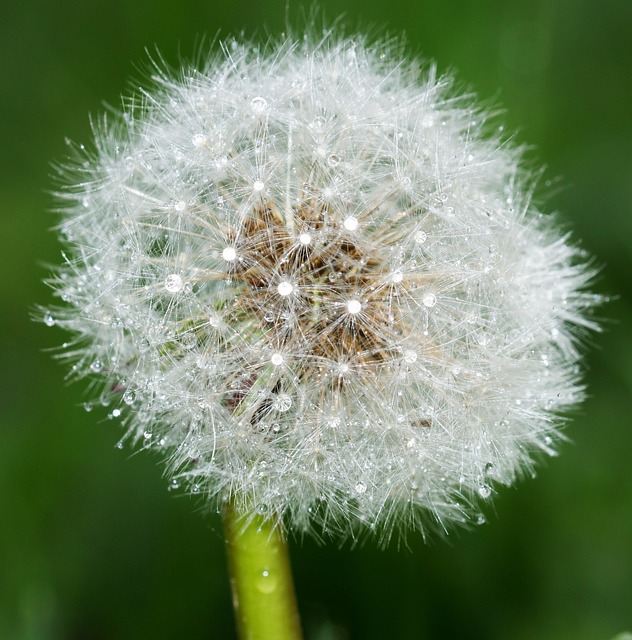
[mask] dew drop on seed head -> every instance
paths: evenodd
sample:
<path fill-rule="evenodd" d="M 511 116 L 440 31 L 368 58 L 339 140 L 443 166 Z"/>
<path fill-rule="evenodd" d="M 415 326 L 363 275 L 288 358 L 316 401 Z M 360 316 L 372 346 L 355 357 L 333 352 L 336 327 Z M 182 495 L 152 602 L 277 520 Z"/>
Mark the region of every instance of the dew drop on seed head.
<path fill-rule="evenodd" d="M 343 221 L 343 225 L 345 229 L 349 231 L 353 231 L 357 229 L 359 224 L 357 218 L 353 216 L 349 216 Z"/>
<path fill-rule="evenodd" d="M 266 108 L 268 104 L 266 99 L 260 96 L 258 96 L 252 99 L 251 104 L 252 109 L 255 113 L 259 113 L 263 112 Z"/>
<path fill-rule="evenodd" d="M 318 117 L 314 118 L 312 122 L 308 125 L 311 130 L 318 132 L 322 131 L 326 123 L 325 119 L 321 116 L 316 116 Z"/>
<path fill-rule="evenodd" d="M 286 412 L 291 408 L 292 404 L 292 398 L 288 394 L 282 393 L 277 396 L 274 401 L 273 404 L 274 409 L 280 412 Z"/>
<path fill-rule="evenodd" d="M 192 144 L 196 147 L 202 147 L 207 143 L 207 139 L 205 135 L 200 133 L 193 135 L 192 142 Z"/>
<path fill-rule="evenodd" d="M 327 162 L 329 166 L 334 167 L 338 166 L 340 162 L 340 157 L 336 154 L 330 154 L 327 159 Z"/>
<path fill-rule="evenodd" d="M 391 275 L 391 279 L 393 283 L 401 283 L 403 280 L 403 273 L 401 270 L 397 269 Z"/>
<path fill-rule="evenodd" d="M 102 363 L 98 360 L 96 360 L 91 363 L 90 368 L 93 372 L 100 372 L 102 369 Z"/>
<path fill-rule="evenodd" d="M 126 391 L 123 396 L 123 400 L 125 404 L 130 405 L 134 403 L 135 399 L 135 395 L 134 391 Z"/>
<path fill-rule="evenodd" d="M 357 314 L 361 311 L 362 307 L 362 305 L 358 300 L 355 299 L 351 300 L 347 303 L 347 312 L 353 315 Z"/>
<path fill-rule="evenodd" d="M 311 235 L 308 233 L 301 233 L 299 237 L 299 239 L 300 243 L 304 245 L 308 245 L 311 243 L 312 239 Z"/>
<path fill-rule="evenodd" d="M 253 184 L 253 189 L 256 191 L 261 191 L 263 190 L 265 186 L 264 182 L 260 180 L 256 180 Z"/>
<path fill-rule="evenodd" d="M 278 292 L 281 296 L 287 296 L 291 294 L 294 289 L 293 285 L 288 281 L 282 281 L 278 286 L 277 288 Z"/>
<path fill-rule="evenodd" d="M 237 256 L 236 251 L 233 247 L 225 247 L 222 252 L 222 257 L 225 261 L 230 262 L 235 260 Z"/>
<path fill-rule="evenodd" d="M 480 486 L 479 485 L 478 491 L 479 495 L 483 498 L 489 498 L 492 492 L 491 488 L 488 485 L 484 484 Z"/>
<path fill-rule="evenodd" d="M 180 484 L 178 480 L 176 479 L 172 479 L 168 486 L 168 490 L 170 491 L 178 489 L 180 486 Z"/>
<path fill-rule="evenodd" d="M 181 291 L 184 287 L 184 283 L 181 276 L 177 274 L 169 274 L 165 279 L 164 285 L 166 290 L 170 293 L 177 293 Z"/>
<path fill-rule="evenodd" d="M 435 294 L 430 292 L 425 294 L 422 299 L 422 303 L 427 307 L 431 307 L 435 306 L 436 302 L 436 296 Z"/>
<path fill-rule="evenodd" d="M 174 203 L 173 207 L 175 211 L 179 212 L 183 212 L 186 208 L 186 202 L 182 201 L 178 201 Z"/>
<path fill-rule="evenodd" d="M 55 320 L 51 313 L 47 311 L 44 315 L 43 321 L 46 326 L 51 327 L 55 325 Z"/>
<path fill-rule="evenodd" d="M 282 364 L 283 362 L 283 357 L 280 353 L 276 353 L 274 354 L 273 354 L 270 360 L 273 365 L 278 366 Z"/>
<path fill-rule="evenodd" d="M 414 237 L 415 241 L 417 244 L 421 244 L 425 243 L 427 239 L 427 235 L 426 232 L 422 231 L 418 231 L 415 235 Z"/>
<path fill-rule="evenodd" d="M 363 482 L 359 482 L 355 485 L 355 489 L 356 493 L 361 495 L 365 493 L 367 489 L 367 485 Z"/>
<path fill-rule="evenodd" d="M 413 350 L 406 350 L 404 353 L 404 358 L 405 362 L 412 364 L 413 363 L 417 360 L 417 353 Z"/>

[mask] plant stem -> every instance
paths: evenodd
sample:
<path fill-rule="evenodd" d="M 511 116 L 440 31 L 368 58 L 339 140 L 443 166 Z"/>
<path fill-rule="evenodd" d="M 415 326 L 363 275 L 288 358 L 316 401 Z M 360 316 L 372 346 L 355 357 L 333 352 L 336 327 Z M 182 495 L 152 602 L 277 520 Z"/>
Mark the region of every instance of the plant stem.
<path fill-rule="evenodd" d="M 288 550 L 281 524 L 274 518 L 250 514 L 246 516 L 238 512 L 233 503 L 229 502 L 224 507 L 224 527 L 233 600 L 239 635 L 242 640 L 300 640 L 302 636 L 291 574 Z"/>

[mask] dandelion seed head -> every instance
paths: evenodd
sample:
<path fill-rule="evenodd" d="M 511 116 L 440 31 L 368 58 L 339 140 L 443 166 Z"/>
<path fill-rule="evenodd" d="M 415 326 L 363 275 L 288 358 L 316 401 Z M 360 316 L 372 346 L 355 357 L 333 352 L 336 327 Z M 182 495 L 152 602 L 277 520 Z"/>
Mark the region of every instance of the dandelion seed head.
<path fill-rule="evenodd" d="M 118 124 L 98 127 L 95 152 L 85 152 L 76 181 L 63 192 L 65 261 L 50 282 L 62 303 L 41 313 L 44 324 L 60 326 L 76 336 L 66 354 L 75 375 L 101 381 L 97 394 L 127 431 L 123 439 L 166 455 L 172 489 L 182 485 L 211 500 L 231 499 L 282 515 L 292 530 L 356 536 L 362 530 L 379 531 L 387 539 L 396 528 L 445 531 L 452 525 L 480 522 L 481 508 L 497 490 L 532 468 L 539 454 L 555 455 L 564 413 L 581 399 L 578 337 L 596 326 L 589 314 L 599 299 L 585 291 L 592 275 L 575 246 L 530 202 L 531 180 L 520 167 L 520 153 L 499 137 L 485 136 L 487 116 L 466 97 L 454 96 L 449 78 L 437 78 L 434 67 L 405 62 L 396 44 L 385 58 L 361 41 L 328 36 L 320 41 L 288 39 L 260 48 L 235 42 L 229 53 L 212 54 L 204 67 L 175 77 L 159 73 L 147 100 L 132 101 Z"/>

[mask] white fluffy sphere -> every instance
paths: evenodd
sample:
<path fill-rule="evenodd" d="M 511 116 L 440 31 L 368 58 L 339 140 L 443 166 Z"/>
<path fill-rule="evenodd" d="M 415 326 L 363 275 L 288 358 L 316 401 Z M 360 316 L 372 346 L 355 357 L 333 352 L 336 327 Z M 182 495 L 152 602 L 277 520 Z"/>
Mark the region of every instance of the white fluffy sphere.
<path fill-rule="evenodd" d="M 165 452 L 171 477 L 212 501 L 229 497 L 243 506 L 283 516 L 290 529 L 351 535 L 368 528 L 388 537 L 396 523 L 427 530 L 481 520 L 479 506 L 499 484 L 510 484 L 541 453 L 554 454 L 562 413 L 579 400 L 577 328 L 595 328 L 585 315 L 596 300 L 583 289 L 590 276 L 574 248 L 531 203 L 530 179 L 519 169 L 520 153 L 492 134 L 483 113 L 467 98 L 453 97 L 448 80 L 402 60 L 397 46 L 328 37 L 319 42 L 288 40 L 259 49 L 233 42 L 200 69 L 187 68 L 176 79 L 160 72 L 149 89 L 138 94 L 115 125 L 105 122 L 96 132 L 96 150 L 82 158 L 74 184 L 64 191 L 65 262 L 51 282 L 65 304 L 45 316 L 77 336 L 67 355 L 77 375 L 103 380 L 101 395 L 127 427 L 125 439 Z"/>

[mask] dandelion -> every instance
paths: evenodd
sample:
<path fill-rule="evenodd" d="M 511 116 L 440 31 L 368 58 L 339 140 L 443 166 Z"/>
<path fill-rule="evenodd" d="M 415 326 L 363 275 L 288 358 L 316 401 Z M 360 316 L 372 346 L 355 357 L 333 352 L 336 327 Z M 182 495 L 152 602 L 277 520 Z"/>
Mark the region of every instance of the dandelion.
<path fill-rule="evenodd" d="M 73 376 L 100 380 L 100 399 L 114 407 L 126 429 L 123 441 L 164 452 L 170 478 L 213 502 L 229 501 L 240 512 L 281 519 L 291 531 L 354 537 L 369 530 L 387 540 L 394 530 L 446 531 L 453 525 L 483 522 L 480 505 L 532 467 L 540 454 L 555 455 L 563 414 L 580 400 L 578 338 L 595 325 L 588 313 L 597 300 L 584 289 L 592 274 L 580 253 L 532 203 L 532 178 L 521 169 L 521 152 L 504 141 L 470 97 L 454 96 L 450 79 L 402 60 L 400 48 L 392 42 L 372 45 L 327 34 L 320 42 L 286 40 L 261 48 L 230 41 L 200 69 L 188 68 L 176 76 L 157 69 L 152 88 L 129 101 L 115 126 L 104 120 L 96 132 L 96 149 L 80 157 L 73 186 L 62 191 L 65 261 L 51 281 L 64 304 L 43 317 L 76 335 L 66 357 L 73 362 Z"/>

